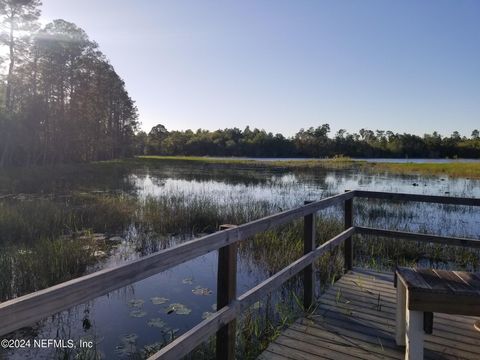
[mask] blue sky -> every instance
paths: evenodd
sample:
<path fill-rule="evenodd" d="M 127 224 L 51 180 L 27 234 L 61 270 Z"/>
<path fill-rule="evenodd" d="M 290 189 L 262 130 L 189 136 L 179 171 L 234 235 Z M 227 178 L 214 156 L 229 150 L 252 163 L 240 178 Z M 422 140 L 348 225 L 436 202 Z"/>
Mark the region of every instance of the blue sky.
<path fill-rule="evenodd" d="M 128 90 L 137 103 L 143 128 L 149 130 L 154 124 L 163 123 L 168 129 L 244 127 L 248 125 L 291 135 L 301 128 L 330 123 L 333 131 L 343 128 L 357 132 L 360 128 L 383 129 L 421 134 L 435 130 L 447 135 L 456 130 L 469 136 L 473 128 L 480 128 L 480 1 L 474 0 L 344 0 L 252 0 L 232 1 L 172 0 L 168 1 L 140 0 L 44 0 L 42 17 L 46 20 L 62 18 L 81 27 L 96 41 L 126 82 Z"/>

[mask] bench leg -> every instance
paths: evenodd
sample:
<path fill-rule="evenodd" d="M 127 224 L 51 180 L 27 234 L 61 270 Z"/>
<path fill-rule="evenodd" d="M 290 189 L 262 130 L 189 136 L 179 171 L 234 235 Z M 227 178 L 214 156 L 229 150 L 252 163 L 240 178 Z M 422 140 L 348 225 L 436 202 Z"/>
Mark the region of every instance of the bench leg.
<path fill-rule="evenodd" d="M 401 281 L 397 280 L 396 313 L 396 334 L 395 339 L 397 345 L 404 346 L 406 345 L 405 339 L 406 313 L 407 308 L 406 307 L 406 288 Z"/>
<path fill-rule="evenodd" d="M 406 345 L 405 360 L 423 360 L 424 348 L 424 330 L 423 328 L 424 316 L 423 312 L 419 311 L 413 311 L 406 309 L 406 339 L 405 337 Z"/>

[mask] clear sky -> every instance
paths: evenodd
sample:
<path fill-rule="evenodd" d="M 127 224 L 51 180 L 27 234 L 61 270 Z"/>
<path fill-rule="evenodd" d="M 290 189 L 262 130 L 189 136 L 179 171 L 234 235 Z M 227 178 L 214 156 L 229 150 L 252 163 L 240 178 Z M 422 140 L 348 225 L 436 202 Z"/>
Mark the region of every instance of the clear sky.
<path fill-rule="evenodd" d="M 100 47 L 126 82 L 128 90 L 137 103 L 143 128 L 147 130 L 160 122 L 170 129 L 244 127 L 248 125 L 292 136 L 300 128 L 330 123 L 333 131 L 343 128 L 354 132 L 363 127 L 421 134 L 437 130 L 446 135 L 456 130 L 468 136 L 473 128 L 480 128 L 480 1 L 476 0 L 329 0 L 244 0 L 240 1 L 174 0 L 43 0 L 43 20 L 62 18 L 83 28 Z"/>

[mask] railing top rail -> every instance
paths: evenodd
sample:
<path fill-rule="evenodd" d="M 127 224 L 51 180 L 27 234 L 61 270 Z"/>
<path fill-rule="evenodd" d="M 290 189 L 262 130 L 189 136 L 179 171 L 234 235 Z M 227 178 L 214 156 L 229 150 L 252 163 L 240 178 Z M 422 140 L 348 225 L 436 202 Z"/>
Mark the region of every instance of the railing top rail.
<path fill-rule="evenodd" d="M 4 302 L 0 304 L 0 336 L 64 310 L 133 283 L 220 248 L 245 239 L 259 233 L 269 230 L 293 220 L 343 202 L 354 197 L 354 191 L 350 191 L 275 214 L 226 230 L 207 235 L 155 253 L 117 267 L 106 269 L 84 276 L 26 295 Z"/>
<path fill-rule="evenodd" d="M 480 206 L 480 198 L 452 197 L 448 196 L 428 195 L 417 194 L 401 193 L 380 192 L 376 191 L 358 190 L 354 190 L 354 197 L 365 198 L 372 198 L 388 200 L 393 201 L 408 201 L 421 202 L 443 204 L 457 205 L 474 206 Z"/>

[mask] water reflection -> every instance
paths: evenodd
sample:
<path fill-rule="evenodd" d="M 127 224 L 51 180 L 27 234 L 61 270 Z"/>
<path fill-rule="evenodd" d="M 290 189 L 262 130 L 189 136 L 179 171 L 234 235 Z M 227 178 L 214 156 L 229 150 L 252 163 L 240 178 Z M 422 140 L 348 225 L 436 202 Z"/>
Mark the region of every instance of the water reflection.
<path fill-rule="evenodd" d="M 241 169 L 212 165 L 196 165 L 180 163 L 163 165 L 159 167 L 149 166 L 117 167 L 79 174 L 79 170 L 70 170 L 50 180 L 46 177 L 41 178 L 41 186 L 30 179 L 20 178 L 16 184 L 2 190 L 4 194 L 13 192 L 59 196 L 80 191 L 94 193 L 99 191 L 114 194 L 127 194 L 142 202 L 168 194 L 181 194 L 183 199 L 198 197 L 209 199 L 217 204 L 251 204 L 257 202 L 269 203 L 271 212 L 284 210 L 301 204 L 306 200 L 315 200 L 350 189 L 356 189 L 470 197 L 480 197 L 479 180 L 418 176 L 400 176 L 382 172 L 360 172 L 355 168 L 328 170 L 324 169 L 292 170 L 251 167 L 242 164 Z M 93 353 L 80 355 L 80 358 L 111 358 L 126 357 L 141 353 L 148 344 L 152 350 L 189 329 L 214 310 L 216 298 L 216 254 L 212 253 L 193 260 L 48 319 L 37 325 L 10 336 L 38 338 L 93 338 L 97 345 Z M 378 201 L 355 200 L 355 222 L 363 225 L 436 234 L 480 238 L 480 217 L 477 210 L 469 207 L 414 203 L 407 204 L 395 203 L 388 204 Z M 152 233 L 147 226 L 133 222 L 124 225 L 125 230 L 120 234 L 121 240 L 112 248 L 107 257 L 99 260 L 89 271 L 117 265 L 163 248 L 172 246 L 199 234 L 164 234 Z M 238 255 L 238 293 L 241 294 L 269 276 L 272 270 L 270 265 L 253 256 L 255 249 L 247 249 Z M 7 358 L 18 359 L 29 358 L 50 359 L 54 350 L 36 351 L 21 349 L 14 352 L 4 352 Z M 322 211 L 321 216 L 341 220 L 341 207 Z M 152 247 L 138 246 L 139 242 L 152 244 Z M 25 197 L 13 201 L 27 201 Z M 276 302 L 273 296 L 269 301 Z"/>

